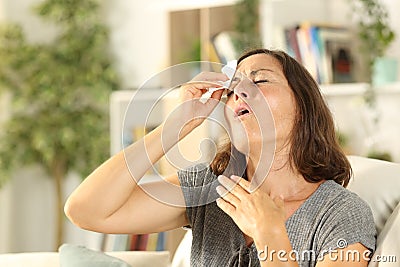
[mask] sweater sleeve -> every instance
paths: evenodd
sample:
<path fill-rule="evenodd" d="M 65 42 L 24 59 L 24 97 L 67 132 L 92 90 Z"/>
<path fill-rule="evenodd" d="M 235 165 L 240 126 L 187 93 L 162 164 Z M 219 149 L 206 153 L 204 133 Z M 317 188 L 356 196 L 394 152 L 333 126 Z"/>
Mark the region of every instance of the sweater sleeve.
<path fill-rule="evenodd" d="M 370 250 L 371 254 L 368 256 L 371 256 L 375 249 L 376 241 L 376 230 L 371 209 L 366 202 L 365 202 L 355 194 L 351 193 L 339 200 L 335 206 L 335 212 L 331 212 L 329 217 L 324 224 L 326 228 L 319 241 L 320 253 L 320 257 L 331 251 L 335 251 L 338 249 L 343 249 L 352 244 L 360 243 Z"/>
<path fill-rule="evenodd" d="M 208 204 L 216 200 L 219 196 L 215 189 L 219 184 L 216 177 L 209 166 L 204 164 L 198 164 L 183 170 L 178 171 L 178 177 L 184 197 L 186 206 L 186 211 L 190 226 L 192 226 L 197 216 L 197 212 L 199 208 Z"/>

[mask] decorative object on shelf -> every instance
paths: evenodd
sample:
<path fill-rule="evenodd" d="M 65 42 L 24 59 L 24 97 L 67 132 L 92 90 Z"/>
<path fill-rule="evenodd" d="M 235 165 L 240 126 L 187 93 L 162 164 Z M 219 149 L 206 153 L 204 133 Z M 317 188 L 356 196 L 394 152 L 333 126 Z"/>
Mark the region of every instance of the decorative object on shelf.
<path fill-rule="evenodd" d="M 95 0 L 69 1 L 46 0 L 34 9 L 37 14 L 57 26 L 58 35 L 54 42 L 43 44 L 31 44 L 25 40 L 22 28 L 18 25 L 3 25 L 0 34 L 0 79 L 1 83 L 0 92 L 8 91 L 12 94 L 11 115 L 2 128 L 0 143 L 0 185 L 4 183 L 13 170 L 32 164 L 40 164 L 54 181 L 57 197 L 57 206 L 56 248 L 62 243 L 64 214 L 63 209 L 63 180 L 70 171 L 76 171 L 84 177 L 109 156 L 109 144 L 108 99 L 112 90 L 118 88 L 118 79 L 113 69 L 108 50 L 108 34 L 99 12 L 99 3 Z"/>
<path fill-rule="evenodd" d="M 380 57 L 376 59 L 373 65 L 372 79 L 372 83 L 374 87 L 386 85 L 394 82 L 397 81 L 398 65 L 398 60 L 392 57 L 388 57 L 384 56 L 386 57 Z"/>
<path fill-rule="evenodd" d="M 385 57 L 385 54 L 388 48 L 395 39 L 395 33 L 389 24 L 389 18 L 387 9 L 381 2 L 380 0 L 353 0 L 353 5 L 354 15 L 357 21 L 357 29 L 359 38 L 361 42 L 361 50 L 365 60 L 368 65 L 367 72 L 367 76 L 374 86 L 376 81 L 382 84 L 382 78 L 378 77 L 384 61 L 379 58 Z M 390 64 L 394 64 L 390 61 L 389 59 Z M 375 64 L 379 65 L 374 66 Z"/>

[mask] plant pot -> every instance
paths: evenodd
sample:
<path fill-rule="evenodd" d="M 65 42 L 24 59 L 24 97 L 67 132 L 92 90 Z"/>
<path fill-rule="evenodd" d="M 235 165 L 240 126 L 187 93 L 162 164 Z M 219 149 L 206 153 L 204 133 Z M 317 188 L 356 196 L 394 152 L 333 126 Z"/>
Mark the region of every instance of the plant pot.
<path fill-rule="evenodd" d="M 380 86 L 392 83 L 396 81 L 397 81 L 398 65 L 398 61 L 396 58 L 388 57 L 379 57 L 381 58 L 377 58 L 373 66 L 372 81 L 372 85 L 375 86 Z"/>

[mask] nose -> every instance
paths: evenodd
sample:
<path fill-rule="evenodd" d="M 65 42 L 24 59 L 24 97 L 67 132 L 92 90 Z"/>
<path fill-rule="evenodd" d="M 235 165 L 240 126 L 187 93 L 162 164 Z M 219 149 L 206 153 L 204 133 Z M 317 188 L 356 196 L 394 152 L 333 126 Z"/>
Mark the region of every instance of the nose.
<path fill-rule="evenodd" d="M 237 101 L 240 99 L 245 100 L 245 101 L 253 97 L 256 91 L 256 88 L 254 88 L 255 85 L 248 79 L 245 78 L 237 83 L 235 87 L 234 85 L 233 92 L 233 98 L 236 102 Z"/>
<path fill-rule="evenodd" d="M 233 95 L 234 93 L 234 100 L 237 101 L 241 98 L 246 99 L 249 97 L 249 94 L 246 92 L 242 90 L 236 90 L 235 88 Z"/>

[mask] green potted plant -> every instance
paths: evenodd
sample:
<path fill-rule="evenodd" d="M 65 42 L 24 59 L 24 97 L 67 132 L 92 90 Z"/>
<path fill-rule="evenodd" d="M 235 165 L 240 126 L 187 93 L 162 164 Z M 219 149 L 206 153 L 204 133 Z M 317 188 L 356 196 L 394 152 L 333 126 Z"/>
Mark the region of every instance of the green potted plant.
<path fill-rule="evenodd" d="M 259 30 L 259 0 L 240 0 L 235 6 L 235 21 L 234 30 L 237 35 L 233 36 L 234 37 L 233 42 L 237 52 L 240 54 L 244 51 L 253 48 L 261 47 L 262 43 Z"/>
<path fill-rule="evenodd" d="M 397 75 L 396 66 L 396 62 L 394 59 L 385 57 L 385 53 L 396 37 L 395 33 L 389 23 L 389 17 L 387 9 L 379 0 L 353 0 L 353 13 L 356 18 L 357 24 L 357 31 L 361 44 L 361 51 L 366 64 L 367 64 L 367 76 L 369 80 L 374 85 L 379 85 L 385 82 L 379 75 L 388 76 L 388 74 Z M 391 65 L 387 68 L 384 67 L 385 63 Z M 381 68 L 386 68 L 382 72 Z M 396 79 L 392 77 L 391 79 Z"/>
<path fill-rule="evenodd" d="M 32 44 L 26 41 L 22 28 L 18 25 L 1 25 L 0 34 L 0 93 L 8 92 L 11 96 L 11 116 L 2 126 L 0 133 L 0 186 L 6 182 L 12 171 L 31 164 L 40 164 L 54 182 L 57 195 L 57 218 L 56 249 L 63 241 L 63 180 L 69 172 L 75 171 L 84 177 L 109 156 L 109 142 L 108 99 L 111 91 L 118 88 L 118 80 L 112 64 L 108 46 L 108 31 L 101 22 L 98 0 L 65 1 L 53 0 L 45 0 L 35 9 L 37 14 L 58 26 L 59 31 L 56 40 L 49 44 Z"/>

